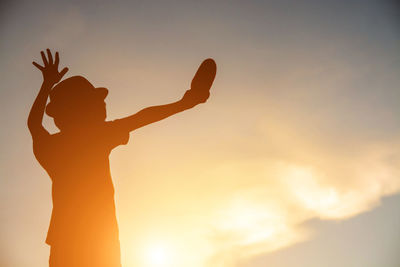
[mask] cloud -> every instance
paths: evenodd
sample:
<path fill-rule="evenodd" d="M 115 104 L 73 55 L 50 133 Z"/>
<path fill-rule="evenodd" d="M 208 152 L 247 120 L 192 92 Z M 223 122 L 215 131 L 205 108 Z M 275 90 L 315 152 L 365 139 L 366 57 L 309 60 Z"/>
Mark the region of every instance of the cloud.
<path fill-rule="evenodd" d="M 217 209 L 214 218 L 210 241 L 217 252 L 210 258 L 206 266 L 236 266 L 247 258 L 258 254 L 270 252 L 308 239 L 312 237 L 312 229 L 304 229 L 304 223 L 308 220 L 314 219 L 329 220 L 343 220 L 369 210 L 379 205 L 381 197 L 400 192 L 400 164 L 399 143 L 395 141 L 361 145 L 357 147 L 358 151 L 349 155 L 340 151 L 324 150 L 320 143 L 318 150 L 306 146 L 313 143 L 308 140 L 287 139 L 281 149 L 300 148 L 299 153 L 284 151 L 279 151 L 286 157 L 278 158 L 264 158 L 245 161 L 232 162 L 209 176 L 222 177 L 234 172 L 238 177 L 243 176 L 248 177 L 247 185 L 226 195 L 226 200 Z"/>

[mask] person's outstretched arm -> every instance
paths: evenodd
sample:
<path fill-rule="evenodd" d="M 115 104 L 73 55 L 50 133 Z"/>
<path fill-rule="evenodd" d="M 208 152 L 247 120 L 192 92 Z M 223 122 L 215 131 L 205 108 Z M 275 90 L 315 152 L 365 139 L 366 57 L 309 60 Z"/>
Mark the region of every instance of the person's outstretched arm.
<path fill-rule="evenodd" d="M 146 108 L 132 115 L 125 118 L 119 120 L 119 124 L 127 131 L 132 131 L 136 129 L 155 122 L 159 121 L 177 113 L 181 112 L 188 109 L 192 108 L 198 104 L 206 102 L 209 96 L 209 92 L 207 91 L 200 92 L 198 91 L 188 90 L 184 95 L 179 101 L 164 105 L 154 106 Z"/>
<path fill-rule="evenodd" d="M 48 135 L 47 130 L 43 127 L 42 122 L 46 104 L 49 94 L 54 85 L 59 82 L 68 70 L 68 68 L 64 68 L 61 72 L 58 71 L 59 59 L 59 55 L 56 51 L 54 63 L 51 52 L 47 48 L 47 54 L 48 58 L 46 58 L 45 53 L 41 50 L 41 56 L 43 61 L 44 67 L 35 62 L 32 62 L 34 66 L 38 68 L 42 72 L 43 78 L 43 82 L 39 92 L 33 104 L 29 114 L 27 124 L 33 138 L 39 137 L 44 135 Z"/>
<path fill-rule="evenodd" d="M 144 126 L 161 120 L 175 114 L 191 108 L 201 103 L 205 103 L 210 95 L 209 91 L 216 75 L 216 62 L 210 58 L 203 61 L 199 67 L 191 83 L 191 89 L 187 91 L 179 101 L 167 105 L 155 106 L 146 108 L 131 116 L 118 120 L 118 123 L 124 131 L 131 131 Z"/>

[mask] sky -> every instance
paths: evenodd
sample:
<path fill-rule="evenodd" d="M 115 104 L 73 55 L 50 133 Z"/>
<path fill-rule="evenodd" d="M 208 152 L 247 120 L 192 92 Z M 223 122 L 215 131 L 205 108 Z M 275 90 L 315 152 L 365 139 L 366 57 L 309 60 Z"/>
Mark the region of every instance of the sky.
<path fill-rule="evenodd" d="M 120 234 L 123 266 L 156 267 L 291 267 L 295 266 L 396 267 L 400 265 L 400 123 L 400 5 L 395 1 L 315 1 L 311 0 L 289 1 L 37 1 L 2 1 L 0 5 L 0 72 L 1 144 L 0 165 L 0 266 L 46 266 L 50 248 L 44 243 L 51 214 L 51 181 L 34 158 L 31 139 L 26 122 L 31 105 L 40 87 L 42 77 L 30 62 L 40 60 L 40 51 L 49 48 L 60 52 L 60 65 L 70 67 L 66 76 L 83 75 L 97 87 L 108 87 L 107 108 L 109 120 L 132 114 L 148 106 L 174 102 L 182 97 L 201 61 L 213 57 L 218 65 L 217 75 L 208 102 L 165 120 L 132 132 L 129 144 L 115 149 L 110 156 Z M 52 133 L 58 130 L 47 116 L 43 123 Z"/>

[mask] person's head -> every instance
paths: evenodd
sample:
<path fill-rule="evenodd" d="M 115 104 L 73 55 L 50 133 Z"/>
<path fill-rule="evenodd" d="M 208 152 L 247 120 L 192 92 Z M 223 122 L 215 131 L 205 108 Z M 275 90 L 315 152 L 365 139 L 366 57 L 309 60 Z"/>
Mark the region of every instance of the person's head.
<path fill-rule="evenodd" d="M 56 125 L 60 130 L 68 130 L 87 127 L 94 124 L 105 121 L 106 115 L 106 109 L 104 100 L 108 93 L 107 88 L 96 88 L 87 80 L 81 76 L 73 76 L 62 81 L 55 86 L 50 93 L 50 101 L 46 108 L 46 114 L 53 118 Z"/>

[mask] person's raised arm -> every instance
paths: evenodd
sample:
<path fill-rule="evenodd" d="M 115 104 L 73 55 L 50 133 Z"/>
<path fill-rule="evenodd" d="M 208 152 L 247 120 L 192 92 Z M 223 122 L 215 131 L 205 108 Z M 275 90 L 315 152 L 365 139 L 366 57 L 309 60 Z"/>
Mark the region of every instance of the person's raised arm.
<path fill-rule="evenodd" d="M 194 107 L 198 104 L 206 102 L 210 94 L 209 92 L 216 74 L 216 62 L 210 58 L 205 60 L 204 60 L 198 69 L 192 81 L 190 90 L 186 91 L 182 99 L 176 102 L 169 104 L 158 106 L 148 107 L 131 116 L 118 120 L 118 124 L 126 131 L 131 131 L 144 126 L 161 120 L 175 114 Z"/>
<path fill-rule="evenodd" d="M 61 72 L 58 71 L 59 59 L 59 55 L 56 51 L 54 63 L 51 52 L 47 48 L 47 59 L 45 53 L 41 50 L 41 55 L 43 62 L 44 67 L 35 62 L 32 62 L 34 66 L 38 68 L 42 72 L 43 78 L 43 82 L 39 92 L 33 104 L 29 114 L 27 124 L 33 138 L 39 137 L 48 134 L 47 130 L 43 127 L 42 122 L 46 105 L 47 99 L 51 90 L 56 83 L 58 83 L 68 70 L 68 68 L 64 68 Z"/>
<path fill-rule="evenodd" d="M 127 131 L 132 131 L 136 129 L 155 122 L 159 121 L 177 113 L 181 112 L 188 109 L 192 108 L 198 104 L 206 102 L 209 96 L 209 92 L 200 92 L 189 90 L 186 92 L 181 100 L 169 104 L 149 107 L 142 110 L 132 115 L 125 118 L 119 120 L 120 125 Z"/>

